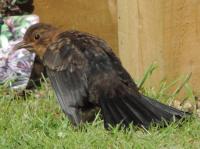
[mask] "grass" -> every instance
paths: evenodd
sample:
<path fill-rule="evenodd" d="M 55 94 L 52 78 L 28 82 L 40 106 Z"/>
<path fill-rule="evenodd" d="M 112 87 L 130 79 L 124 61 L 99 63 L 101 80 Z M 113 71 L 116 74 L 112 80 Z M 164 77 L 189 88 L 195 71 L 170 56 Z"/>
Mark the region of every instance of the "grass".
<path fill-rule="evenodd" d="M 165 128 L 152 127 L 148 130 L 146 130 L 132 126 L 126 130 L 119 130 L 115 127 L 110 131 L 106 131 L 103 126 L 103 122 L 97 115 L 97 119 L 92 123 L 84 125 L 78 128 L 73 127 L 61 111 L 55 99 L 55 96 L 53 92 L 49 87 L 48 83 L 44 82 L 42 86 L 36 90 L 29 93 L 25 101 L 22 97 L 18 97 L 14 91 L 9 91 L 2 88 L 0 90 L 1 93 L 0 98 L 0 149 L 18 149 L 34 148 L 41 149 L 61 148 L 72 149 L 133 149 L 177 149 L 198 149 L 200 145 L 200 120 L 195 116 L 186 121 L 182 122 L 181 127 L 176 123 L 171 124 Z M 177 80 L 183 80 L 174 92 L 173 97 L 168 93 L 169 88 L 178 83 L 173 82 L 169 83 L 163 80 L 160 84 L 160 88 L 156 91 L 152 88 L 147 89 L 143 87 L 144 83 L 148 80 L 150 75 L 147 72 L 141 80 L 140 87 L 142 92 L 149 96 L 157 98 L 163 102 L 167 103 L 176 96 L 181 88 L 185 88 L 187 94 L 187 98 L 193 100 L 193 93 L 188 83 L 188 76 L 187 76 Z M 148 71 L 152 73 L 151 70 Z"/>

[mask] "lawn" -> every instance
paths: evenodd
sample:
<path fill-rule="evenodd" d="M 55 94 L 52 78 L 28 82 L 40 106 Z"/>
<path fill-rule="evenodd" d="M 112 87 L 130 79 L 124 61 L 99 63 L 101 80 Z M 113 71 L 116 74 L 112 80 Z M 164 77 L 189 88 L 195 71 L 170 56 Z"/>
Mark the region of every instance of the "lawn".
<path fill-rule="evenodd" d="M 146 130 L 132 126 L 126 130 L 119 130 L 115 127 L 110 131 L 106 131 L 103 126 L 103 122 L 97 115 L 96 120 L 92 123 L 84 125 L 78 128 L 73 127 L 61 111 L 53 93 L 47 82 L 44 82 L 41 87 L 29 93 L 25 98 L 16 96 L 14 91 L 9 91 L 4 88 L 0 89 L 0 145 L 0 149 L 4 149 L 8 148 L 13 149 L 18 149 L 34 148 L 41 149 L 45 148 L 47 149 L 56 148 L 79 149 L 97 149 L 95 148 L 104 149 L 127 149 L 131 148 L 140 149 L 146 148 L 147 149 L 184 149 L 182 148 L 191 149 L 196 149 L 200 148 L 200 119 L 195 115 L 186 121 L 171 124 L 165 128 L 152 127 L 148 130 Z M 138 85 L 145 94 L 152 97 L 156 97 L 161 101 L 169 104 L 172 98 L 174 100 L 179 91 L 184 88 L 188 94 L 186 98 L 192 100 L 193 96 L 191 89 L 188 86 L 188 77 L 183 77 L 182 82 L 177 87 L 171 95 L 166 91 L 177 83 L 176 81 L 169 83 L 162 81 L 159 89 L 147 88 L 142 87 L 144 83 L 150 77 L 148 77 L 151 72 L 149 69 L 142 79 L 138 81 Z"/>

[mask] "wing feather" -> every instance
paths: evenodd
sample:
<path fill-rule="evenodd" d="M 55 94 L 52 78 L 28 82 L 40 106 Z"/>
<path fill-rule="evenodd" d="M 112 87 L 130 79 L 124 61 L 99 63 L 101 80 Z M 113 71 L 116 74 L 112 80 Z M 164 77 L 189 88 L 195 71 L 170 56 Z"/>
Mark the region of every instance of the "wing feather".
<path fill-rule="evenodd" d="M 80 114 L 81 112 L 81 108 L 85 108 L 85 103 L 88 100 L 84 100 L 88 97 L 87 88 L 87 80 L 85 72 L 85 64 L 86 64 L 83 57 L 76 47 L 72 44 L 67 44 L 67 42 L 63 41 L 62 40 L 63 44 L 59 42 L 59 46 L 55 44 L 53 49 L 49 48 L 45 54 L 43 58 L 43 62 L 47 69 L 47 74 L 55 91 L 57 98 L 58 101 L 61 106 L 61 107 L 64 112 L 70 119 L 74 124 L 78 124 L 80 123 L 82 118 Z"/>

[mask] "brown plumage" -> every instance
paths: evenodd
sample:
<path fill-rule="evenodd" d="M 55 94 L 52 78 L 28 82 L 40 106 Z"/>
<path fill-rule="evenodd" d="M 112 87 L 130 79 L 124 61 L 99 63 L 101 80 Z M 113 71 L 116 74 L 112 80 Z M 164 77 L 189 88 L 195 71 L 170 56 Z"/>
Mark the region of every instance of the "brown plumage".
<path fill-rule="evenodd" d="M 104 119 L 104 124 L 107 129 L 110 125 L 114 126 L 121 123 L 122 125 L 127 126 L 131 123 L 141 126 L 148 127 L 153 122 L 160 122 L 164 119 L 169 122 L 174 118 L 180 119 L 185 116 L 185 112 L 176 109 L 158 102 L 158 101 L 149 98 L 139 93 L 136 85 L 131 77 L 123 67 L 119 59 L 115 55 L 112 50 L 104 40 L 89 34 L 76 31 L 67 31 L 63 32 L 52 26 L 44 24 L 35 24 L 28 29 L 24 37 L 24 41 L 16 46 L 17 49 L 24 47 L 31 51 L 36 53 L 41 59 L 46 69 L 47 73 L 62 109 L 74 125 L 77 125 L 83 122 L 91 120 L 94 116 L 96 109 L 100 108 Z"/>

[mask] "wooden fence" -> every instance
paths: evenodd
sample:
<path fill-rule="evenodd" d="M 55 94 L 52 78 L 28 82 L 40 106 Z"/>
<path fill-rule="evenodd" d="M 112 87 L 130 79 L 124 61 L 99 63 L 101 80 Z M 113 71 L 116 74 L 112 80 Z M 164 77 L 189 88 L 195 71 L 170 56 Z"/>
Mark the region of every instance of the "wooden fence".
<path fill-rule="evenodd" d="M 192 73 L 191 83 L 197 93 L 199 92 L 200 88 L 200 25 L 200 0 L 117 0 L 101 0 L 97 1 L 91 0 L 61 0 L 57 1 L 53 0 L 35 0 L 35 13 L 39 15 L 42 22 L 50 23 L 63 28 L 69 29 L 71 28 L 89 32 L 97 35 L 108 41 L 116 53 L 122 60 L 123 64 L 135 79 L 140 78 L 144 71 L 152 62 L 157 61 L 159 68 L 152 77 L 150 84 L 156 86 L 161 78 L 167 78 L 171 80 L 183 74 Z"/>

